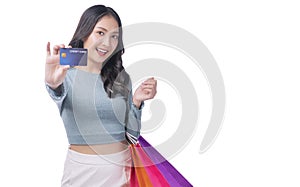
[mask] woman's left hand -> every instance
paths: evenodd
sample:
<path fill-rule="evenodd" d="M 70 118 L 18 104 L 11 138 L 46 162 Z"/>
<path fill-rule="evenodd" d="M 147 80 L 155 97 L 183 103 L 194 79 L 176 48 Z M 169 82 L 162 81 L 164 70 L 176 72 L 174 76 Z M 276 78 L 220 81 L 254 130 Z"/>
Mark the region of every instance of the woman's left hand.
<path fill-rule="evenodd" d="M 134 105 L 139 109 L 142 102 L 143 101 L 148 100 L 154 98 L 157 92 L 157 80 L 153 77 L 144 81 L 136 90 L 133 96 L 133 101 Z"/>

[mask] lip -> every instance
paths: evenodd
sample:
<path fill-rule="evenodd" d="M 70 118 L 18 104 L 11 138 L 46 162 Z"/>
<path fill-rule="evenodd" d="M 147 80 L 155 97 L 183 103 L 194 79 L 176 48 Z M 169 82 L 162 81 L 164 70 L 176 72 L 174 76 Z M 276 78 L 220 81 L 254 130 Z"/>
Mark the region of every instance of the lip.
<path fill-rule="evenodd" d="M 109 51 L 105 49 L 100 48 L 96 48 L 96 50 L 100 56 L 105 56 Z"/>

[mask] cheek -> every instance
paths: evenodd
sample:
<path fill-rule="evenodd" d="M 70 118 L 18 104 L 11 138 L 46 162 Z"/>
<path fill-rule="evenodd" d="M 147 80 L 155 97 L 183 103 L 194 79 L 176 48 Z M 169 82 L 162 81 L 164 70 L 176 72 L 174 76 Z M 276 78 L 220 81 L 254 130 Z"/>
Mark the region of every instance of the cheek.
<path fill-rule="evenodd" d="M 93 35 L 89 36 L 88 38 L 84 43 L 84 48 L 89 48 L 93 47 L 97 45 L 97 41 L 98 41 L 97 37 Z"/>
<path fill-rule="evenodd" d="M 117 47 L 118 45 L 118 43 L 117 42 L 112 44 L 113 48 L 114 51 Z"/>
<path fill-rule="evenodd" d="M 117 48 L 118 45 L 118 41 L 112 41 L 111 44 L 113 51 Z"/>

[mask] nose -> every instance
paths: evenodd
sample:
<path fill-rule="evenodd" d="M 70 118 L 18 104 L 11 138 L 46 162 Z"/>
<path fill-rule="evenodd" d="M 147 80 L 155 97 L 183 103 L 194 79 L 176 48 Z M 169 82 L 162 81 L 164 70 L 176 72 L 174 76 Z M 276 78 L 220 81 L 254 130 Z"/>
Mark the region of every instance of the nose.
<path fill-rule="evenodd" d="M 109 36 L 105 36 L 103 39 L 103 45 L 108 46 L 110 46 L 111 40 L 110 42 L 110 37 Z"/>

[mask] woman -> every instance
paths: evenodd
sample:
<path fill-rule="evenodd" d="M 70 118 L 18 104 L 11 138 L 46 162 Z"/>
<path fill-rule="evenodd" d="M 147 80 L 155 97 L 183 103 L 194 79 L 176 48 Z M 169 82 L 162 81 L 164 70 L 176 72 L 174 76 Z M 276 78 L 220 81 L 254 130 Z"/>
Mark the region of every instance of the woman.
<path fill-rule="evenodd" d="M 153 98 L 156 93 L 156 81 L 153 77 L 145 80 L 132 95 L 130 78 L 124 69 L 121 56 L 124 52 L 122 37 L 122 26 L 121 21 L 118 15 L 112 8 L 101 5 L 96 5 L 89 8 L 82 14 L 76 30 L 72 39 L 68 47 L 77 48 L 84 48 L 88 49 L 88 58 L 87 66 L 79 66 L 73 67 L 60 65 L 59 58 L 59 49 L 66 47 L 63 45 L 55 45 L 51 53 L 49 42 L 47 45 L 47 56 L 45 68 L 45 83 L 49 94 L 56 103 L 59 109 L 65 128 L 70 146 L 69 147 L 62 180 L 62 186 L 70 186 L 74 187 L 79 186 L 127 186 L 129 181 L 131 160 L 126 137 L 137 139 L 139 137 L 141 125 L 141 111 L 144 101 Z"/>

